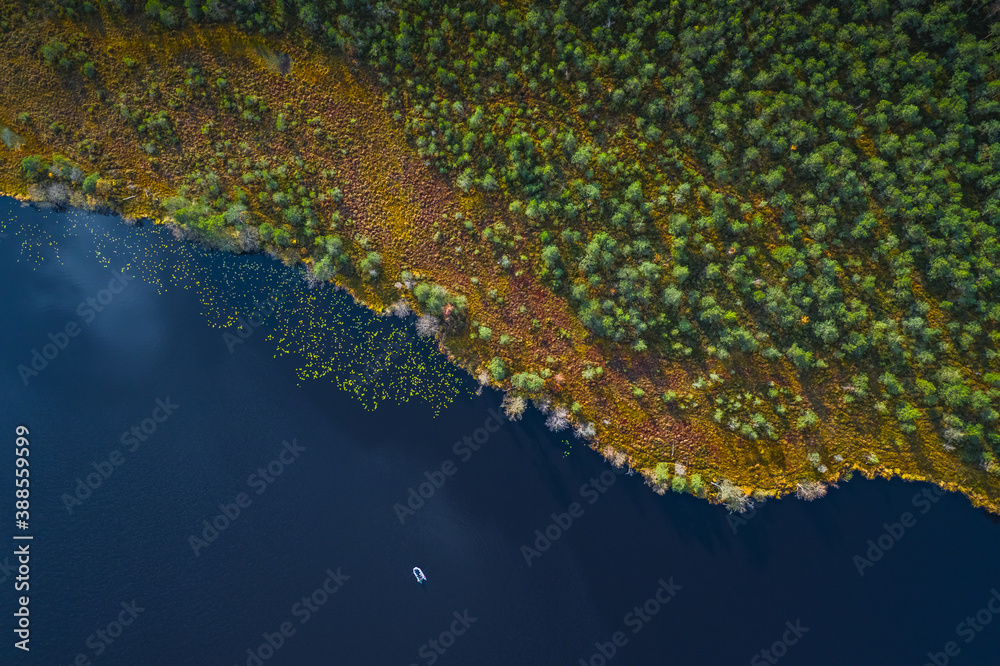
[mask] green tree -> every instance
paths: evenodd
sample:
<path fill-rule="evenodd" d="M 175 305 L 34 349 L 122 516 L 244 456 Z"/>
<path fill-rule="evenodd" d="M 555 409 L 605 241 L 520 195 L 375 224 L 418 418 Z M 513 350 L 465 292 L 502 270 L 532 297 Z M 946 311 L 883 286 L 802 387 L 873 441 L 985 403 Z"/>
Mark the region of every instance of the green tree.
<path fill-rule="evenodd" d="M 543 386 L 543 380 L 537 375 L 533 373 L 523 372 L 512 376 L 511 381 L 513 386 L 517 389 L 528 394 L 534 394 L 540 391 Z"/>
<path fill-rule="evenodd" d="M 68 46 L 64 43 L 57 40 L 52 40 L 41 47 L 41 52 L 47 64 L 53 64 L 59 60 L 66 53 Z"/>
<path fill-rule="evenodd" d="M 819 417 L 810 409 L 806 409 L 796 421 L 795 427 L 800 430 L 812 427 L 819 423 Z"/>
<path fill-rule="evenodd" d="M 22 174 L 25 179 L 29 181 L 35 181 L 39 179 L 46 173 L 48 166 L 41 155 L 31 155 L 22 159 L 21 166 Z"/>
<path fill-rule="evenodd" d="M 902 401 L 897 409 L 897 417 L 900 423 L 900 427 L 903 432 L 910 433 L 917 431 L 914 422 L 920 418 L 921 414 L 920 410 L 908 402 Z"/>
<path fill-rule="evenodd" d="M 337 271 L 336 267 L 332 261 L 330 256 L 324 256 L 313 265 L 313 273 L 317 280 L 327 281 L 333 278 Z"/>
<path fill-rule="evenodd" d="M 802 348 L 797 343 L 793 343 L 786 353 L 786 356 L 788 356 L 799 370 L 806 370 L 810 368 L 814 365 L 814 357 L 813 353 Z"/>
<path fill-rule="evenodd" d="M 884 386 L 887 392 L 893 395 L 898 395 L 903 392 L 903 386 L 892 372 L 885 371 L 879 378 L 880 383 Z"/>
<path fill-rule="evenodd" d="M 282 247 L 288 247 L 291 243 L 291 236 L 284 228 L 279 228 L 274 231 L 273 237 L 276 244 Z"/>
<path fill-rule="evenodd" d="M 377 278 L 382 264 L 382 257 L 378 252 L 372 251 L 368 251 L 359 263 L 359 272 L 365 275 L 368 279 L 373 280 Z"/>
<path fill-rule="evenodd" d="M 82 188 L 85 193 L 92 194 L 96 193 L 99 176 L 96 172 L 87 176 L 83 181 Z"/>
<path fill-rule="evenodd" d="M 502 358 L 494 356 L 487 364 L 487 369 L 490 373 L 493 379 L 498 382 L 503 380 L 506 376 L 506 367 Z"/>

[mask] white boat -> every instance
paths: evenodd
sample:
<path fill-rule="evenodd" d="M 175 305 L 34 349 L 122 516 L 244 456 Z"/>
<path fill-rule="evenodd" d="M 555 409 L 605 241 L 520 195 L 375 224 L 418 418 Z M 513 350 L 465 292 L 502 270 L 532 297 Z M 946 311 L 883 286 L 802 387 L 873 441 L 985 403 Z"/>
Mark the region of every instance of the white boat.
<path fill-rule="evenodd" d="M 423 572 L 419 567 L 414 567 L 412 571 L 417 581 L 420 583 L 426 582 L 427 578 Z"/>

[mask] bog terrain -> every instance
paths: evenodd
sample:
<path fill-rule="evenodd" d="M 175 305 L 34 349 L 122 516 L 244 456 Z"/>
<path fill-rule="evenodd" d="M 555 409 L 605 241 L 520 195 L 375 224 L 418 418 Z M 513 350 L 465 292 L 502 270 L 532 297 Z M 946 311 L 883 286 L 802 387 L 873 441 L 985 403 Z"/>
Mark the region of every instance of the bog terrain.
<path fill-rule="evenodd" d="M 305 2 L 0 0 L 0 191 L 47 205 L 100 208 L 172 225 L 178 235 L 230 252 L 265 252 L 306 269 L 311 280 L 336 283 L 379 312 L 415 316 L 418 333 L 436 338 L 455 363 L 507 393 L 505 408 L 515 418 L 532 402 L 547 413 L 549 427 L 585 438 L 614 464 L 640 470 L 657 491 L 690 492 L 742 511 L 756 499 L 792 493 L 809 500 L 856 472 L 932 481 L 996 512 L 1000 507 L 999 240 L 1000 95 L 997 6 L 975 2 L 626 2 Z"/>

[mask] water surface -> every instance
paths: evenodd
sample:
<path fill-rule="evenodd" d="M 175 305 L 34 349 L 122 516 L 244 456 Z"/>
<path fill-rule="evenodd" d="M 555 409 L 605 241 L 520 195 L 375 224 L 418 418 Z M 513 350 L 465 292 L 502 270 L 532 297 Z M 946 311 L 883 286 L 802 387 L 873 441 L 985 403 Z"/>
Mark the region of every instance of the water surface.
<path fill-rule="evenodd" d="M 538 412 L 495 428 L 500 395 L 477 387 L 399 322 L 375 317 L 333 290 L 309 290 L 289 268 L 267 258 L 206 253 L 176 240 L 164 228 L 127 226 L 117 219 L 82 213 L 40 212 L 0 198 L 3 324 L 0 339 L 3 432 L 12 446 L 17 423 L 31 429 L 31 653 L 12 648 L 13 577 L 0 568 L 3 664 L 65 664 L 83 655 L 93 664 L 365 664 L 765 664 L 764 650 L 783 664 L 922 664 L 954 640 L 953 664 L 995 664 L 1000 648 L 1000 620 L 971 633 L 958 623 L 985 607 L 1000 583 L 1000 524 L 959 495 L 923 497 L 928 485 L 855 479 L 814 503 L 773 500 L 742 521 L 688 494 L 659 496 L 566 434 L 548 432 Z M 18 372 L 53 339 L 66 343 L 36 376 Z M 881 538 L 890 548 L 860 574 L 856 559 Z M 132 279 L 106 302 L 99 302 L 118 270 Z M 114 470 L 88 494 L 77 485 L 110 465 Z M 4 463 L 0 497 L 13 497 L 13 465 Z M 906 512 L 913 516 L 899 537 L 884 535 Z M 263 323 L 237 330 L 239 319 L 263 310 Z M 2 539 L 17 533 L 5 503 Z M 226 526 L 208 543 L 204 520 Z M 430 579 L 421 587 L 410 572 L 420 565 Z M 75 338 L 59 338 L 70 322 L 81 327 Z M 535 532 L 557 537 L 547 548 Z M 88 316 L 88 297 L 102 307 Z"/>

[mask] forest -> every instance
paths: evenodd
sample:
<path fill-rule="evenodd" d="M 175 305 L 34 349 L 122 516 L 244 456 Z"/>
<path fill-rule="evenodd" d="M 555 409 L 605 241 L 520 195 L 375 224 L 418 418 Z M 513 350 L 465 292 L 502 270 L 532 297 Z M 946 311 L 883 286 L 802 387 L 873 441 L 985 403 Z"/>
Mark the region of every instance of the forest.
<path fill-rule="evenodd" d="M 17 16 L 27 22 L 31 11 L 79 25 L 121 15 L 167 35 L 220 23 L 252 36 L 298 35 L 305 45 L 342 57 L 380 92 L 383 106 L 421 160 L 463 192 L 503 204 L 493 219 L 461 222 L 462 234 L 429 229 L 427 236 L 449 253 L 475 247 L 512 275 L 526 270 L 569 305 L 589 333 L 621 357 L 702 369 L 696 382 L 650 397 L 636 384 L 631 398 L 656 401 L 676 416 L 694 410 L 743 442 L 780 439 L 816 428 L 822 419 L 783 378 L 792 371 L 796 386 L 835 378 L 837 407 L 885 421 L 902 442 L 922 429 L 932 432 L 938 447 L 979 473 L 1000 476 L 1000 358 L 1000 239 L 1000 51 L 1000 3 L 975 0 L 722 1 L 714 0 L 511 2 L 228 0 L 46 1 Z M 414 282 L 414 275 L 384 275 L 383 249 L 354 231 L 337 170 L 294 158 L 256 158 L 204 125 L 217 152 L 185 176 L 187 184 L 161 203 L 164 213 L 215 245 L 302 247 L 315 277 Z M 323 117 L 301 118 L 291 106 L 272 108 L 219 73 L 192 68 L 177 87 L 150 82 L 143 95 L 105 92 L 105 105 L 131 125 L 153 168 L 180 143 L 172 117 L 185 104 L 208 104 L 240 123 L 279 132 L 301 127 L 329 152 L 348 154 L 351 144 L 325 130 Z M 492 344 L 487 365 L 492 381 L 524 397 L 537 397 L 551 381 L 539 369 L 516 367 L 498 351 L 501 332 L 452 318 L 469 307 L 463 295 L 416 278 L 415 305 L 444 324 L 444 333 Z M 99 81 L 102 69 L 66 38 L 40 43 L 37 57 L 62 76 Z M 98 184 L 57 155 L 27 155 L 21 165 L 28 182 L 60 176 L 91 193 Z M 711 370 L 752 366 L 760 379 L 757 386 L 723 389 L 726 379 Z M 693 484 L 658 467 L 658 481 L 689 492 Z M 11 17 L 0 25 L 7 34 L 19 28 Z M 603 369 L 586 367 L 595 380 Z"/>

